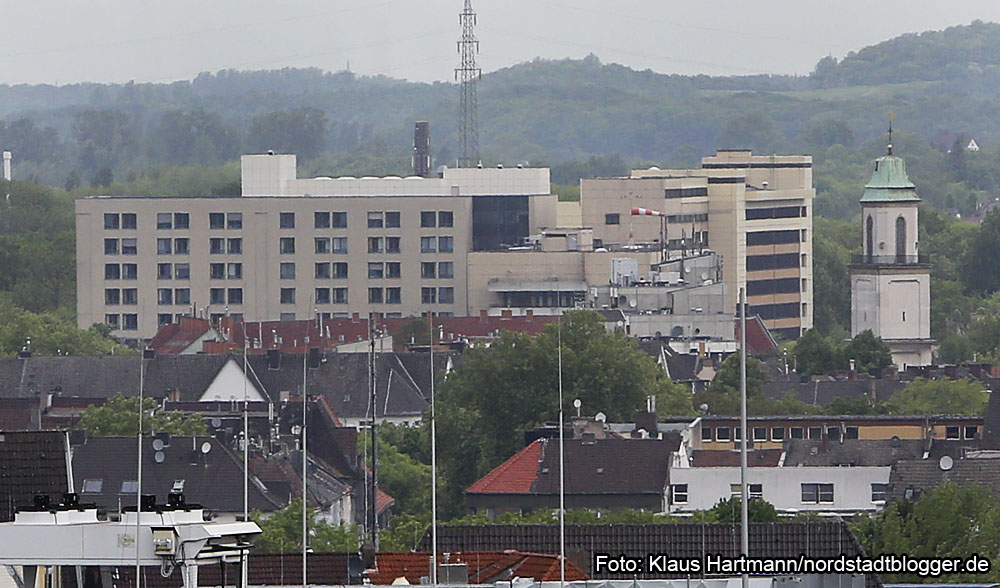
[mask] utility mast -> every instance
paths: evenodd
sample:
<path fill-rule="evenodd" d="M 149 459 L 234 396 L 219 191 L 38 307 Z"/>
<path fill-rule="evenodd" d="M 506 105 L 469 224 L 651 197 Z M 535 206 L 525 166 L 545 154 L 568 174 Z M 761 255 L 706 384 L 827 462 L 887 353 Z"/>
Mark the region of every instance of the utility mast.
<path fill-rule="evenodd" d="M 460 103 L 461 117 L 459 133 L 460 147 L 459 167 L 475 167 L 479 162 L 479 135 L 478 128 L 477 81 L 481 76 L 481 69 L 477 66 L 476 57 L 479 47 L 474 31 L 476 23 L 476 13 L 472 10 L 471 0 L 465 0 L 464 8 L 459 16 L 462 29 L 461 39 L 458 43 L 458 51 L 460 55 L 460 65 L 455 70 L 455 78 L 460 84 Z"/>

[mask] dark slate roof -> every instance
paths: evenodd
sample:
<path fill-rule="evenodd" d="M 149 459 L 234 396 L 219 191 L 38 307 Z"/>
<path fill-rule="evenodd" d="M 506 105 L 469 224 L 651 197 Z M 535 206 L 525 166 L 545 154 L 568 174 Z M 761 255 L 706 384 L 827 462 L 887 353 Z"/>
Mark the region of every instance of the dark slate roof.
<path fill-rule="evenodd" d="M 566 556 L 594 579 L 632 579 L 628 576 L 593 573 L 592 558 L 594 553 L 630 554 L 667 553 L 672 557 L 699 557 L 719 553 L 732 558 L 740 553 L 740 527 L 736 524 L 667 523 L 654 524 L 565 525 Z M 750 523 L 750 557 L 798 557 L 802 554 L 815 557 L 853 556 L 863 554 L 862 548 L 848 526 L 842 522 L 804 522 Z M 559 529 L 558 525 L 441 525 L 437 530 L 439 551 L 503 550 L 510 549 L 539 553 L 560 553 Z M 417 548 L 423 550 L 429 549 L 431 540 L 429 528 Z M 876 576 L 868 577 L 869 588 L 880 584 Z M 659 578 L 684 575 L 654 574 Z M 641 579 L 651 574 L 640 574 Z"/>
<path fill-rule="evenodd" d="M 996 495 L 1000 495 L 1000 454 L 991 458 L 976 458 L 954 459 L 950 470 L 941 469 L 939 459 L 906 460 L 897 462 L 892 468 L 886 497 L 888 501 L 899 500 L 906 497 L 906 490 L 911 489 L 916 497 L 923 491 L 930 490 L 947 481 L 960 485 L 975 484 L 982 485 Z"/>
<path fill-rule="evenodd" d="M 54 392 L 62 396 L 74 396 L 94 398 L 106 398 L 117 395 L 134 396 L 138 394 L 140 378 L 140 357 L 136 355 L 124 356 L 87 356 L 55 357 L 37 356 L 24 360 L 24 372 L 16 389 L 7 383 L 0 385 L 0 390 L 9 397 L 28 397 L 47 392 Z M 159 355 L 151 360 L 145 360 L 144 395 L 163 398 L 172 390 L 179 390 L 182 399 L 196 399 L 210 383 L 230 356 L 192 355 L 179 356 Z"/>
<path fill-rule="evenodd" d="M 302 556 L 300 552 L 281 554 L 261 554 L 252 552 L 248 557 L 248 584 L 255 586 L 302 586 Z M 311 553 L 307 554 L 307 578 L 310 585 L 331 586 L 357 584 L 362 584 L 363 565 L 358 554 L 326 553 Z M 182 588 L 183 584 L 179 567 L 175 568 L 169 577 L 163 579 L 157 566 L 146 566 L 142 568 L 141 588 Z M 199 586 L 219 586 L 223 584 L 221 565 L 199 566 Z M 115 588 L 134 588 L 135 566 L 120 566 L 114 569 L 117 579 L 114 583 Z M 226 563 L 226 585 L 239 582 L 240 562 Z M 75 573 L 64 573 L 65 588 L 75 588 Z"/>
<path fill-rule="evenodd" d="M 842 465 L 863 466 L 889 466 L 901 460 L 910 459 L 919 459 L 927 448 L 928 443 L 919 439 L 850 439 L 840 442 L 827 440 L 791 439 L 785 443 L 786 455 L 784 465 L 788 467 L 793 466 L 835 466 Z"/>
<path fill-rule="evenodd" d="M 240 514 L 243 509 L 243 471 L 241 459 L 234 455 L 215 439 L 208 437 L 174 437 L 163 450 L 164 458 L 162 463 L 155 463 L 151 438 L 143 439 L 143 494 L 156 494 L 158 503 L 164 503 L 176 479 L 185 479 L 183 492 L 188 503 L 202 504 L 207 510 Z M 121 495 L 122 481 L 137 480 L 136 439 L 131 437 L 88 438 L 83 445 L 74 448 L 73 463 L 74 480 L 82 502 L 93 503 L 109 511 L 118 511 L 120 506 L 134 506 L 135 494 Z M 281 506 L 281 497 L 273 497 L 267 494 L 255 479 L 251 477 L 249 509 L 272 511 Z M 103 479 L 101 493 L 84 493 L 83 481 L 89 479 Z M 210 443 L 211 449 L 206 455 L 200 449 L 205 442 Z"/>
<path fill-rule="evenodd" d="M 31 506 L 34 494 L 47 494 L 58 500 L 69 488 L 66 464 L 66 433 L 57 431 L 21 431 L 17 432 L 0 432 L 0 522 L 11 521 L 17 508 Z"/>
<path fill-rule="evenodd" d="M 27 360 L 18 358 L 0 358 L 0 397 L 7 398 L 13 398 L 19 396 L 22 377 Z"/>
<path fill-rule="evenodd" d="M 701 357 L 691 354 L 671 354 L 666 354 L 667 370 L 670 379 L 676 382 L 690 382 L 699 380 L 698 375 L 701 368 Z"/>
<path fill-rule="evenodd" d="M 634 439 L 566 440 L 564 455 L 566 492 L 574 494 L 655 494 L 662 495 L 668 483 L 668 466 L 672 452 L 678 449 L 680 439 L 678 435 L 672 435 L 666 439 Z M 559 494 L 559 439 L 543 439 L 539 474 L 531 489 L 533 494 Z"/>
<path fill-rule="evenodd" d="M 876 401 L 886 401 L 895 393 L 906 386 L 907 382 L 889 379 L 860 379 L 858 380 L 834 380 L 802 383 L 798 382 L 778 381 L 765 383 L 762 387 L 763 392 L 768 396 L 775 399 L 781 399 L 790 393 L 794 397 L 805 403 L 824 407 L 837 398 L 852 400 L 864 397 L 874 390 Z"/>
<path fill-rule="evenodd" d="M 425 398 L 430 399 L 430 354 L 425 352 L 401 352 L 392 354 L 405 371 L 413 380 Z M 460 353 L 446 351 L 434 351 L 434 373 L 436 386 L 440 386 L 447 375 L 449 360 L 453 368 L 457 368 L 461 357 Z"/>
<path fill-rule="evenodd" d="M 671 452 L 677 450 L 680 442 L 679 436 L 672 435 L 662 440 L 609 438 L 596 440 L 566 439 L 564 457 L 566 470 L 565 483 L 566 493 L 575 495 L 612 494 L 663 494 L 668 482 L 668 468 Z M 553 495 L 559 492 L 559 439 L 538 439 L 473 484 L 467 491 L 478 494 L 530 494 Z"/>
<path fill-rule="evenodd" d="M 35 357 L 24 360 L 16 359 L 0 360 L 0 398 L 33 397 L 51 391 L 63 397 L 106 398 L 117 395 L 136 396 L 139 388 L 140 359 L 138 355 L 115 356 Z M 364 418 L 368 407 L 368 355 L 364 353 L 326 353 L 318 368 L 308 370 L 308 394 L 325 396 L 337 417 Z M 144 391 L 145 396 L 161 398 L 176 390 L 181 402 L 199 400 L 223 367 L 234 355 L 171 355 L 159 354 L 154 359 L 145 360 Z M 407 354 L 379 353 L 377 365 L 378 407 L 389 417 L 420 416 L 426 405 L 423 389 L 429 386 L 429 364 L 427 360 Z M 303 354 L 280 354 L 278 369 L 268 369 L 268 358 L 262 354 L 249 356 L 249 364 L 253 373 L 250 381 L 261 384 L 272 400 L 278 401 L 283 390 L 294 396 L 301 394 Z M 449 354 L 434 355 L 443 378 Z M 237 366 L 242 370 L 243 361 L 236 361 Z"/>
<path fill-rule="evenodd" d="M 327 353 L 317 368 L 307 370 L 307 390 L 309 394 L 323 396 L 338 418 L 365 418 L 368 412 L 369 396 L 368 353 Z M 422 393 L 405 367 L 393 353 L 378 354 L 376 373 L 376 394 L 379 417 L 419 417 L 427 405 Z M 278 369 L 269 369 L 267 356 L 255 355 L 249 358 L 250 367 L 270 397 L 276 401 L 284 391 L 293 396 L 301 394 L 303 354 L 281 354 L 278 363 Z"/>

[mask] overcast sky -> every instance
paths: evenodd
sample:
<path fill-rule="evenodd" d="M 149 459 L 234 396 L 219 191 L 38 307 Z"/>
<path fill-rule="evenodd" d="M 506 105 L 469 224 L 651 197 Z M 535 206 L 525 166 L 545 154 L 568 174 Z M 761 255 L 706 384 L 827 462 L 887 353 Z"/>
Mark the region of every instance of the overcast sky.
<path fill-rule="evenodd" d="M 4 45 L 0 50 L 0 83 L 46 83 L 150 81 L 165 82 L 191 78 L 203 71 L 313 66 L 332 71 L 349 68 L 359 74 L 381 74 L 418 81 L 451 80 L 457 62 L 456 41 L 460 33 L 457 15 L 464 0 L 111 0 L 38 0 L 1 3 Z M 1000 21 L 1000 2 L 993 0 L 773 0 L 758 3 L 741 0 L 472 0 L 478 15 L 479 61 L 484 73 L 534 58 L 580 58 L 592 52 L 605 61 L 666 73 L 725 75 L 759 73 L 807 74 L 822 56 L 838 56 L 904 33 L 938 29 L 975 20 Z"/>

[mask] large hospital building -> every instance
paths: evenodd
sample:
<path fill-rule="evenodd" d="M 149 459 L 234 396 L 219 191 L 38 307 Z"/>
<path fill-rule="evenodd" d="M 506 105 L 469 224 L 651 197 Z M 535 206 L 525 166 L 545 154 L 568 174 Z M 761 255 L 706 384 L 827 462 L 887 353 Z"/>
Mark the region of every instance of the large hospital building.
<path fill-rule="evenodd" d="M 645 277 L 664 255 L 709 248 L 721 254 L 728 312 L 734 312 L 737 288 L 747 287 L 750 312 L 760 314 L 771 328 L 793 339 L 812 324 L 811 244 L 812 196 L 811 159 L 803 156 L 753 156 L 747 151 L 724 151 L 703 160 L 702 168 L 690 170 L 636 170 L 627 178 L 582 180 L 580 203 L 557 202 L 550 188 L 548 168 L 442 169 L 425 177 L 297 177 L 295 155 L 247 155 L 242 158 L 242 195 L 227 197 L 92 197 L 76 200 L 78 304 L 79 327 L 108 322 L 118 337 L 150 339 L 160 326 L 190 314 L 215 318 L 227 313 L 252 321 L 311 318 L 317 312 L 337 317 L 376 312 L 391 316 L 420 315 L 427 312 L 456 316 L 506 312 L 552 313 L 572 306 L 588 306 L 591 287 L 608 284 L 614 259 L 636 258 Z M 665 218 L 631 216 L 633 207 L 659 210 Z"/>

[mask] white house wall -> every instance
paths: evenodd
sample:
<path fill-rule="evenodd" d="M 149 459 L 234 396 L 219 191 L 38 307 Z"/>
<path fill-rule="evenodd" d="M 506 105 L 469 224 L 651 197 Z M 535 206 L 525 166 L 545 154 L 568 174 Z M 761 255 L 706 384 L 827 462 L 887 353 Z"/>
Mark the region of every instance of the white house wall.
<path fill-rule="evenodd" d="M 254 385 L 253 378 L 245 379 L 242 367 L 237 364 L 235 359 L 230 359 L 220 370 L 199 400 L 203 402 L 226 401 L 242 401 L 244 397 L 244 382 L 246 382 L 246 399 L 252 402 L 266 400 Z"/>
<path fill-rule="evenodd" d="M 842 511 L 869 511 L 881 508 L 882 503 L 873 503 L 871 499 L 871 483 L 888 484 L 891 467 L 752 467 L 748 469 L 748 484 L 762 484 L 763 499 L 771 504 L 780 512 L 810 511 L 815 512 Z M 731 484 L 740 484 L 740 471 L 738 467 L 689 467 L 670 469 L 670 485 L 688 484 L 688 503 L 669 506 L 669 511 L 678 513 L 709 509 L 721 500 L 731 497 Z M 833 503 L 809 504 L 801 502 L 801 487 L 803 483 L 834 484 L 834 499 Z"/>

